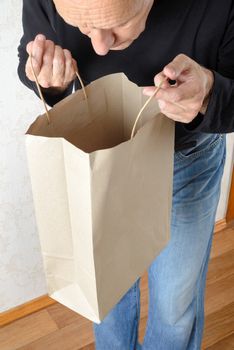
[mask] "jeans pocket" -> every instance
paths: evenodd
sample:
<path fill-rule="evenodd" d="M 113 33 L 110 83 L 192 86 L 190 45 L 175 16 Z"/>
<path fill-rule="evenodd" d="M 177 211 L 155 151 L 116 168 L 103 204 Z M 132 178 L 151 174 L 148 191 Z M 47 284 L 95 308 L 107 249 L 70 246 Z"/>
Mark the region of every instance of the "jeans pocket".
<path fill-rule="evenodd" d="M 188 148 L 181 151 L 179 151 L 175 153 L 175 157 L 176 157 L 178 161 L 179 159 L 183 160 L 187 159 L 188 160 L 192 160 L 197 158 L 213 150 L 223 139 L 224 135 L 222 134 L 212 134 L 208 136 L 210 137 L 205 138 L 204 141 L 199 144 L 199 145 L 192 148 Z"/>

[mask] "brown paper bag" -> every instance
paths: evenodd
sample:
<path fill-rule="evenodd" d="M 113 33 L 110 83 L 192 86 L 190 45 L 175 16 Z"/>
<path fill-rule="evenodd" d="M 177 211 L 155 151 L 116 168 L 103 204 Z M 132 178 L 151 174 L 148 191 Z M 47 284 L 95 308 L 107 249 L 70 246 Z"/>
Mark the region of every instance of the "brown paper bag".
<path fill-rule="evenodd" d="M 78 91 L 55 105 L 49 112 L 51 121 L 49 125 L 46 114 L 38 117 L 26 133 L 26 147 L 36 216 L 49 296 L 92 321 L 99 323 L 144 272 L 168 242 L 170 235 L 170 221 L 172 197 L 174 138 L 174 123 L 158 112 L 156 100 L 152 100 L 139 120 L 138 130 L 134 137 L 130 139 L 132 128 L 137 115 L 145 99 L 142 95 L 141 89 L 131 82 L 122 74 L 114 74 L 97 80 L 85 88 L 89 99 L 84 98 L 82 91 Z"/>

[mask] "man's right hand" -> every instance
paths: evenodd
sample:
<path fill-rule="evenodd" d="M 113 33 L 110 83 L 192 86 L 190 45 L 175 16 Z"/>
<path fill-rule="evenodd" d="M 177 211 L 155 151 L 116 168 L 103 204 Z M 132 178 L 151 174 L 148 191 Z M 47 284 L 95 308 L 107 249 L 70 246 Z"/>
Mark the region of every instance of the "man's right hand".
<path fill-rule="evenodd" d="M 76 61 L 72 57 L 70 51 L 54 44 L 51 40 L 47 40 L 45 36 L 40 34 L 35 37 L 34 41 L 28 42 L 26 49 L 29 55 L 32 54 L 32 59 L 33 67 L 39 83 L 42 88 L 51 88 L 56 91 L 64 91 L 68 86 L 76 77 L 77 65 Z M 31 62 L 29 57 L 26 64 L 26 68 L 25 68 L 27 77 L 32 81 L 35 81 L 33 73 L 31 67 Z"/>

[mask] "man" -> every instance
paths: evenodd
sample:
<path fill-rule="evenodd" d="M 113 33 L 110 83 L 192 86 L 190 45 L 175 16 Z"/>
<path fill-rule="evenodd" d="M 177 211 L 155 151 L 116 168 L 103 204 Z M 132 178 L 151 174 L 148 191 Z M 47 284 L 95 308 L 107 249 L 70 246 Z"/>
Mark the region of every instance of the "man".
<path fill-rule="evenodd" d="M 142 91 L 149 96 L 161 80 L 167 78 L 157 96 L 161 111 L 168 117 L 176 121 L 176 138 L 175 145 L 173 203 L 170 242 L 148 269 L 149 285 L 149 313 L 146 331 L 142 347 L 137 340 L 140 305 L 139 279 L 99 325 L 94 323 L 94 331 L 97 350 L 186 350 L 200 350 L 204 325 L 204 294 L 206 277 L 216 211 L 220 192 L 220 186 L 225 159 L 225 133 L 234 131 L 234 1 L 226 0 L 225 5 L 220 0 L 155 0 L 24 0 L 23 15 L 24 34 L 19 47 L 19 76 L 22 82 L 37 93 L 28 55 L 32 54 L 34 67 L 46 101 L 51 106 L 71 93 L 77 67 L 84 81 L 88 83 L 102 76 L 116 72 L 124 72 L 130 80 L 146 88 Z M 75 88 L 81 88 L 75 80 Z"/>

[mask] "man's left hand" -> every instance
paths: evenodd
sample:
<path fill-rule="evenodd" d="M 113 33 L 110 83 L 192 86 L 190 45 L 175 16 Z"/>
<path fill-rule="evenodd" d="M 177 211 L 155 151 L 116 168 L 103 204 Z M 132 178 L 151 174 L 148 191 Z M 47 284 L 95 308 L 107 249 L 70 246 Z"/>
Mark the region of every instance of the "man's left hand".
<path fill-rule="evenodd" d="M 179 54 L 171 63 L 164 67 L 163 71 L 156 75 L 154 79 L 155 86 L 158 86 L 161 81 L 167 78 L 176 82 L 174 85 L 170 85 L 168 80 L 165 81 L 158 92 L 156 98 L 158 101 L 161 112 L 173 120 L 184 123 L 189 123 L 196 117 L 199 112 L 205 114 L 208 105 L 210 93 L 214 83 L 214 77 L 212 71 L 209 70 L 203 67 L 189 57 L 183 54 Z M 150 96 L 154 93 L 156 87 L 146 87 L 143 91 L 144 94 Z"/>

